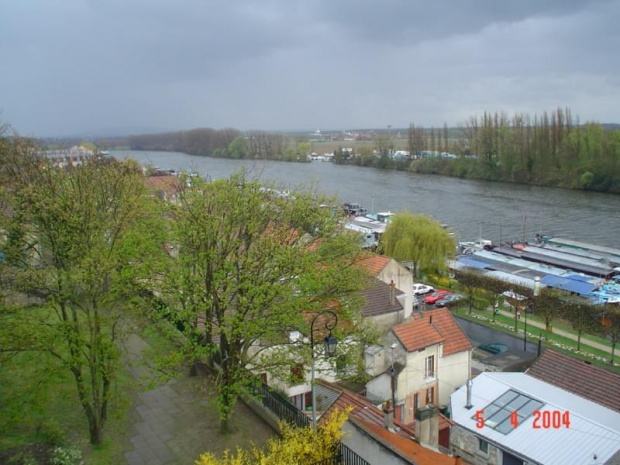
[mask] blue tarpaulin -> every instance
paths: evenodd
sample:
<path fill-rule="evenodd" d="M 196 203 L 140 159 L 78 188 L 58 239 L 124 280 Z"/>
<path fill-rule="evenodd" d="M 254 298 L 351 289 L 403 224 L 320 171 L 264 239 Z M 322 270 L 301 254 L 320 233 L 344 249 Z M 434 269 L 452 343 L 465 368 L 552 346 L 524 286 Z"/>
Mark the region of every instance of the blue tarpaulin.
<path fill-rule="evenodd" d="M 553 288 L 583 295 L 588 294 L 598 287 L 596 285 L 567 277 L 563 277 L 548 275 L 541 279 L 541 283 Z"/>

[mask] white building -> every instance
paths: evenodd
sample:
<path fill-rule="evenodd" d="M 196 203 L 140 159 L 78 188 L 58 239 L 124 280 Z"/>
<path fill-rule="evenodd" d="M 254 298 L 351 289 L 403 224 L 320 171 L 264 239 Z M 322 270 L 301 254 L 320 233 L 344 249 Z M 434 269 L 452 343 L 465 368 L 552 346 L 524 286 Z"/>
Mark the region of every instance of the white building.
<path fill-rule="evenodd" d="M 620 413 L 580 397 L 523 373 L 483 373 L 472 380 L 469 406 L 466 386 L 451 395 L 451 419 L 455 423 L 450 432 L 450 444 L 452 452 L 462 456 L 465 461 L 481 465 L 603 465 L 620 464 Z"/>
<path fill-rule="evenodd" d="M 369 374 L 378 376 L 366 384 L 368 395 L 374 398 L 387 400 L 391 398 L 392 384 L 392 377 L 395 377 L 395 418 L 407 424 L 413 421 L 416 409 L 431 404 L 447 406 L 455 389 L 465 384 L 471 373 L 471 364 L 472 344 L 447 309 L 443 308 L 415 314 L 410 322 L 393 327 L 386 337 L 382 352 L 372 348 L 366 352 L 366 369 L 373 368 L 374 372 Z M 392 361 L 396 372 L 392 375 Z"/>

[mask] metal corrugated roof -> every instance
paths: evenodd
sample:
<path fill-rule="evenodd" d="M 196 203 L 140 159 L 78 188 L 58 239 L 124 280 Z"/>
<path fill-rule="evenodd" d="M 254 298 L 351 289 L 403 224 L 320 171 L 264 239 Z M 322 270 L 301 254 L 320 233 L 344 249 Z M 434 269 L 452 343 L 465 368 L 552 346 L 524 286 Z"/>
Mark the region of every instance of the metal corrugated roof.
<path fill-rule="evenodd" d="M 499 279 L 506 282 L 523 286 L 529 288 L 533 289 L 534 285 L 534 279 L 528 277 L 516 275 L 500 271 L 488 271 L 490 272 L 484 273 L 484 275 L 492 278 Z"/>
<path fill-rule="evenodd" d="M 592 465 L 606 463 L 620 448 L 620 414 L 549 384 L 522 373 L 512 373 L 486 372 L 473 379 L 472 396 L 472 409 L 466 409 L 466 388 L 463 386 L 451 395 L 452 420 L 457 424 L 500 448 L 534 462 L 549 465 L 562 465 L 569 464 Z M 513 389 L 545 404 L 540 410 L 569 412 L 570 420 L 570 427 L 533 429 L 534 416 L 527 418 L 516 428 L 507 434 L 503 434 L 485 425 L 481 428 L 476 427 L 475 414 L 511 389 Z"/>
<path fill-rule="evenodd" d="M 489 263 L 472 258 L 466 257 L 461 257 L 457 259 L 458 263 L 466 267 L 478 269 L 484 269 L 492 267 Z"/>
<path fill-rule="evenodd" d="M 584 295 L 588 294 L 596 289 L 597 285 L 579 280 L 571 279 L 567 277 L 560 277 L 548 275 L 541 279 L 541 283 L 553 288 Z"/>

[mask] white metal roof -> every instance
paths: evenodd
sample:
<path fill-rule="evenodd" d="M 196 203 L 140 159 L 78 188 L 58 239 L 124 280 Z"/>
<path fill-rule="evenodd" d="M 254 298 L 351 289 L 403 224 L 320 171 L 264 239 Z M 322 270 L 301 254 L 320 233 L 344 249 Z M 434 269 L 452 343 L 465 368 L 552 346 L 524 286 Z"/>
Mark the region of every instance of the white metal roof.
<path fill-rule="evenodd" d="M 551 465 L 577 464 L 582 465 L 598 465 L 604 463 L 620 449 L 620 414 L 523 373 L 486 372 L 473 379 L 472 396 L 472 409 L 466 409 L 466 386 L 462 387 L 451 395 L 451 405 L 452 421 L 505 450 L 537 463 Z M 570 412 L 570 426 L 557 429 L 533 429 L 534 416 L 527 418 L 518 427 L 507 434 L 503 434 L 487 426 L 477 429 L 474 417 L 477 410 L 482 410 L 511 388 L 545 404 L 539 410 Z"/>

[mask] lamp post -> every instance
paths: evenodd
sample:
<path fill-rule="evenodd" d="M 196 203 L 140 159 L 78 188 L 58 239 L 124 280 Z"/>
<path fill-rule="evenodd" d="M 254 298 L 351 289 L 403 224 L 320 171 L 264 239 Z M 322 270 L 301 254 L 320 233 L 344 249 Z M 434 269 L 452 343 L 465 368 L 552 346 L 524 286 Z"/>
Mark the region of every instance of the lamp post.
<path fill-rule="evenodd" d="M 533 310 L 535 314 L 536 306 L 536 302 L 539 295 L 540 289 L 540 277 L 536 276 L 534 280 L 533 297 L 534 297 L 533 304 Z M 527 310 L 526 308 L 525 314 L 525 318 L 524 341 L 524 349 L 522 350 L 526 351 L 527 341 Z"/>
<path fill-rule="evenodd" d="M 331 331 L 337 324 L 338 319 L 336 314 L 332 311 L 328 310 L 323 310 L 314 316 L 311 323 L 311 327 L 310 340 L 312 356 L 311 381 L 312 403 L 312 413 L 313 429 L 316 433 L 316 405 L 315 382 L 315 361 L 314 338 L 314 324 L 319 317 L 323 315 L 331 315 L 333 319 L 330 324 L 331 318 L 325 318 L 324 325 L 325 329 L 329 331 L 329 334 L 322 340 L 325 348 L 325 352 L 327 356 L 333 356 L 337 346 L 337 339 L 332 335 Z"/>
<path fill-rule="evenodd" d="M 396 379 L 394 364 L 395 360 L 395 352 L 394 352 L 397 347 L 397 343 L 393 343 L 390 347 L 391 351 L 391 381 L 392 403 L 392 409 L 395 409 L 396 407 L 395 397 Z"/>

